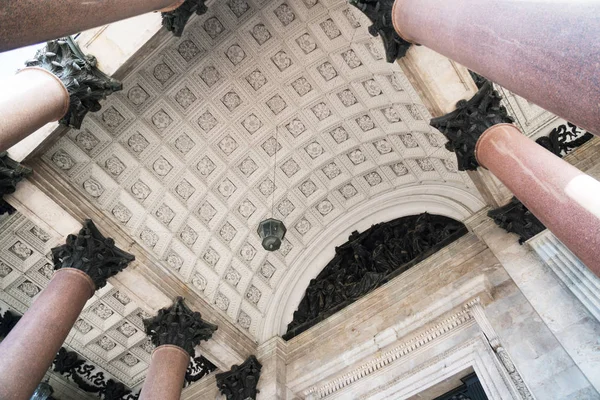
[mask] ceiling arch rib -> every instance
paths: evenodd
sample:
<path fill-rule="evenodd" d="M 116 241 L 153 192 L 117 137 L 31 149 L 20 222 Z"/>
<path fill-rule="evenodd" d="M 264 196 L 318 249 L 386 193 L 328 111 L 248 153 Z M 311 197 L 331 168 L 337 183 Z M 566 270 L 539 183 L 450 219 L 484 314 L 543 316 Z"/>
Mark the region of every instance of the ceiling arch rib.
<path fill-rule="evenodd" d="M 45 153 L 44 159 L 73 186 L 76 194 L 87 197 L 108 217 L 125 228 L 136 241 L 174 271 L 184 284 L 204 297 L 251 335 L 258 337 L 277 288 L 293 271 L 297 262 L 326 229 L 349 212 L 399 189 L 434 183 L 440 188 L 457 188 L 471 196 L 463 206 L 469 211 L 476 192 L 467 176 L 456 171 L 455 157 L 443 148 L 444 137 L 428 126 L 429 115 L 398 65 L 386 63 L 382 44 L 367 33 L 368 20 L 342 0 L 264 1 L 240 0 L 214 3 L 207 14 L 193 20 L 182 37 L 166 40 L 124 79 L 124 90 L 105 101 L 102 110 L 85 121 L 81 130 L 70 130 Z M 262 250 L 256 228 L 260 220 L 273 215 L 286 223 L 289 233 L 279 252 L 268 254 Z M 277 165 L 272 176 L 276 150 Z"/>

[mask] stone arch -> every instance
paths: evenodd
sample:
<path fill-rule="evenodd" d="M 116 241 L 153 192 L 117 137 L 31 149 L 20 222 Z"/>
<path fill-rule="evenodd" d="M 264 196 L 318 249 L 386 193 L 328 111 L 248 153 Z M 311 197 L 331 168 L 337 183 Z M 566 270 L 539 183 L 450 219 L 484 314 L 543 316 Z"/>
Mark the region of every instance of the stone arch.
<path fill-rule="evenodd" d="M 289 272 L 279 284 L 266 314 L 264 322 L 259 332 L 259 339 L 264 341 L 274 336 L 283 334 L 302 298 L 311 279 L 315 277 L 333 257 L 335 246 L 345 243 L 352 230 L 364 231 L 374 224 L 410 215 L 425 213 L 435 214 L 463 221 L 485 206 L 478 197 L 465 190 L 445 185 L 433 184 L 425 184 L 418 186 L 403 188 L 372 199 L 338 219 L 320 234 L 295 261 L 289 268 Z"/>

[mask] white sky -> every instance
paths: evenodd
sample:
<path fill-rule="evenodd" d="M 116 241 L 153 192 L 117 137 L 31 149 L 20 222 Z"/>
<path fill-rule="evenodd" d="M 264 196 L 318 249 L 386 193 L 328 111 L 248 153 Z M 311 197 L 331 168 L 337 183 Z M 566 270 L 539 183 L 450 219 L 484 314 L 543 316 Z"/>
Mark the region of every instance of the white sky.
<path fill-rule="evenodd" d="M 24 67 L 24 62 L 29 59 L 33 58 L 38 48 L 42 47 L 45 43 L 42 43 L 5 52 L 0 52 L 0 80 L 5 79 L 15 74 L 17 70 Z"/>

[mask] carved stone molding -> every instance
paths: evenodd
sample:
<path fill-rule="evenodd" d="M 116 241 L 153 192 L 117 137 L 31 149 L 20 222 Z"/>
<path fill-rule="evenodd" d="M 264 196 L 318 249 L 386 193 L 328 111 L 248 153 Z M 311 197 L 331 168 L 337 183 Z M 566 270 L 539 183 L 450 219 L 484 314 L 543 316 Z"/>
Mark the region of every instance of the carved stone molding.
<path fill-rule="evenodd" d="M 51 249 L 55 271 L 64 268 L 76 268 L 86 273 L 94 282 L 97 290 L 103 287 L 107 284 L 107 279 L 115 275 L 119 272 L 126 268 L 129 263 L 135 259 L 134 256 L 116 247 L 113 239 L 104 237 L 92 221 L 88 219 L 84 222 L 83 227 L 77 235 L 69 235 L 64 245 Z"/>
<path fill-rule="evenodd" d="M 258 391 L 257 387 L 262 366 L 258 361 L 255 356 L 251 355 L 242 365 L 234 365 L 230 371 L 222 373 L 216 375 L 217 385 L 221 393 L 226 396 L 227 400 L 245 400 L 249 399 L 256 400 Z"/>
<path fill-rule="evenodd" d="M 471 302 L 467 303 L 463 309 L 451 315 L 427 330 L 421 332 L 366 363 L 355 368 L 321 386 L 316 386 L 308 389 L 304 393 L 307 399 L 322 399 L 327 397 L 362 379 L 375 373 L 400 359 L 404 360 L 407 356 L 440 337 L 463 326 L 472 320 L 472 316 L 469 311 L 472 305 L 480 301 L 476 299 Z"/>
<path fill-rule="evenodd" d="M 469 101 L 464 100 L 458 101 L 456 110 L 444 116 L 432 119 L 430 124 L 444 134 L 448 140 L 446 144 L 447 149 L 456 153 L 458 164 L 458 169 L 462 171 L 469 170 L 476 170 L 479 165 L 475 156 L 475 147 L 479 138 L 486 130 L 494 125 L 504 123 L 512 123 L 513 119 L 509 116 L 505 107 L 500 105 L 502 98 L 493 88 L 492 82 L 487 81 L 481 88 Z"/>
<path fill-rule="evenodd" d="M 218 327 L 203 320 L 199 312 L 193 312 L 184 302 L 183 297 L 178 297 L 174 304 L 168 308 L 161 309 L 155 317 L 144 320 L 144 325 L 147 333 L 155 346 L 168 345 L 175 345 L 185 350 L 189 355 L 194 356 L 195 353 L 194 348 L 202 341 L 209 340 Z"/>
<path fill-rule="evenodd" d="M 412 44 L 402 39 L 394 29 L 392 21 L 392 14 L 393 0 L 350 0 L 349 3 L 360 10 L 371 20 L 372 24 L 368 29 L 371 36 L 381 36 L 386 54 L 386 58 L 389 63 L 392 63 L 404 56 Z"/>
<path fill-rule="evenodd" d="M 476 321 L 493 351 L 510 378 L 522 400 L 535 400 L 529 389 L 523 380 L 521 375 L 514 364 L 510 356 L 502 344 L 496 332 L 485 315 L 484 309 L 480 302 L 475 302 L 469 306 L 470 313 Z"/>
<path fill-rule="evenodd" d="M 0 152 L 0 216 L 6 213 L 11 214 L 16 210 L 12 206 L 2 199 L 3 195 L 10 194 L 15 193 L 17 184 L 27 176 L 33 174 L 33 169 L 23 166 L 9 157 L 7 152 Z"/>
<path fill-rule="evenodd" d="M 488 216 L 493 219 L 496 224 L 508 232 L 517 234 L 520 238 L 518 243 L 522 244 L 547 228 L 536 217 L 514 196 L 508 204 L 488 212 Z"/>
<path fill-rule="evenodd" d="M 93 55 L 84 55 L 78 45 L 69 37 L 48 41 L 46 47 L 37 51 L 35 58 L 25 63 L 27 67 L 38 67 L 46 69 L 58 77 L 64 84 L 70 96 L 70 103 L 68 112 L 59 122 L 64 125 L 79 129 L 85 116 L 90 112 L 98 112 L 101 108 L 100 101 L 106 99 L 106 97 L 114 92 L 122 90 L 122 84 L 103 73 L 97 67 L 97 61 Z"/>
<path fill-rule="evenodd" d="M 207 12 L 206 0 L 186 0 L 182 5 L 173 11 L 161 13 L 162 17 L 162 25 L 169 31 L 173 32 L 174 36 L 179 37 L 183 34 L 184 29 L 191 16 L 195 13 L 201 15 Z"/>
<path fill-rule="evenodd" d="M 593 134 L 586 132 L 585 133 L 573 124 L 567 122 L 567 124 L 560 125 L 552 130 L 548 136 L 541 137 L 536 140 L 536 142 L 548 150 L 561 158 L 572 150 L 584 144 L 593 138 Z"/>

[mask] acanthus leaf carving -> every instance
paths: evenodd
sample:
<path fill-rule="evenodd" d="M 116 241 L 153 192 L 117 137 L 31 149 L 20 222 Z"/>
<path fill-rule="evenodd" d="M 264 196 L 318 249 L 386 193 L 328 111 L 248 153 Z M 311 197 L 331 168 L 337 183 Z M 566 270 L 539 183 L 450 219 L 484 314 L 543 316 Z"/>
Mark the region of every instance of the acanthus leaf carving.
<path fill-rule="evenodd" d="M 0 215 L 7 214 L 5 213 L 11 214 L 15 212 L 15 209 L 2 198 L 5 194 L 11 194 L 15 192 L 17 184 L 26 177 L 32 174 L 33 170 L 30 168 L 23 166 L 9 157 L 7 152 L 0 152 Z"/>
<path fill-rule="evenodd" d="M 462 100 L 457 103 L 457 109 L 448 114 L 431 120 L 430 125 L 437 129 L 447 137 L 448 141 L 445 146 L 448 150 L 456 153 L 459 170 L 476 170 L 479 165 L 475 155 L 475 147 L 480 136 L 489 128 L 498 124 L 515 122 L 509 115 L 505 107 L 501 105 L 502 97 L 494 90 L 492 82 L 487 81 L 475 95 L 469 100 Z"/>
<path fill-rule="evenodd" d="M 60 123 L 67 126 L 79 129 L 87 112 L 98 112 L 101 108 L 100 100 L 104 100 L 109 95 L 122 89 L 122 84 L 100 71 L 97 67 L 97 59 L 91 55 L 85 55 L 71 37 L 67 37 L 49 41 L 45 48 L 38 50 L 34 58 L 25 63 L 27 67 L 38 67 L 48 70 L 61 80 L 68 92 L 70 97 L 69 108 L 66 114 L 61 118 Z"/>
<path fill-rule="evenodd" d="M 392 63 L 404 56 L 412 44 L 399 36 L 394 27 L 392 21 L 392 14 L 393 0 L 350 0 L 349 3 L 360 10 L 371 20 L 372 24 L 368 29 L 371 36 L 381 36 L 386 54 L 387 62 Z"/>
<path fill-rule="evenodd" d="M 195 13 L 199 15 L 205 14 L 208 10 L 206 4 L 206 0 L 185 0 L 185 2 L 175 10 L 161 13 L 162 19 L 162 25 L 169 31 L 173 32 L 174 36 L 179 37 L 183 34 L 184 29 L 191 16 Z"/>
<path fill-rule="evenodd" d="M 185 378 L 185 385 L 187 386 L 193 383 L 198 381 L 209 374 L 215 371 L 217 368 L 214 364 L 204 357 L 200 355 L 199 357 L 191 358 L 190 363 L 186 371 Z"/>
<path fill-rule="evenodd" d="M 84 222 L 83 227 L 77 235 L 69 235 L 64 245 L 51 249 L 55 270 L 63 268 L 73 268 L 78 269 L 86 273 L 95 283 L 96 289 L 100 289 L 106 285 L 108 279 L 124 269 L 136 257 L 116 247 L 113 239 L 104 237 L 93 222 L 89 219 Z"/>
<path fill-rule="evenodd" d="M 195 353 L 194 348 L 202 341 L 210 339 L 218 327 L 203 320 L 199 312 L 193 312 L 184 302 L 183 297 L 178 297 L 172 306 L 159 310 L 158 314 L 154 317 L 144 320 L 144 325 L 147 333 L 156 347 L 164 345 L 174 345 L 183 349 L 192 357 Z"/>
<path fill-rule="evenodd" d="M 258 391 L 257 387 L 262 366 L 255 356 L 253 354 L 240 365 L 233 365 L 230 371 L 222 373 L 216 375 L 217 385 L 221 393 L 226 396 L 226 400 L 256 400 Z"/>
<path fill-rule="evenodd" d="M 593 134 L 588 132 L 584 133 L 576 125 L 567 122 L 567 123 L 554 128 L 547 137 L 541 137 L 536 140 L 537 143 L 551 152 L 561 158 L 572 150 L 584 144 L 593 138 Z"/>
<path fill-rule="evenodd" d="M 534 215 L 514 196 L 508 204 L 488 212 L 488 216 L 493 219 L 496 224 L 508 232 L 517 234 L 520 238 L 518 243 L 522 244 L 536 235 L 546 229 L 543 223 Z"/>

